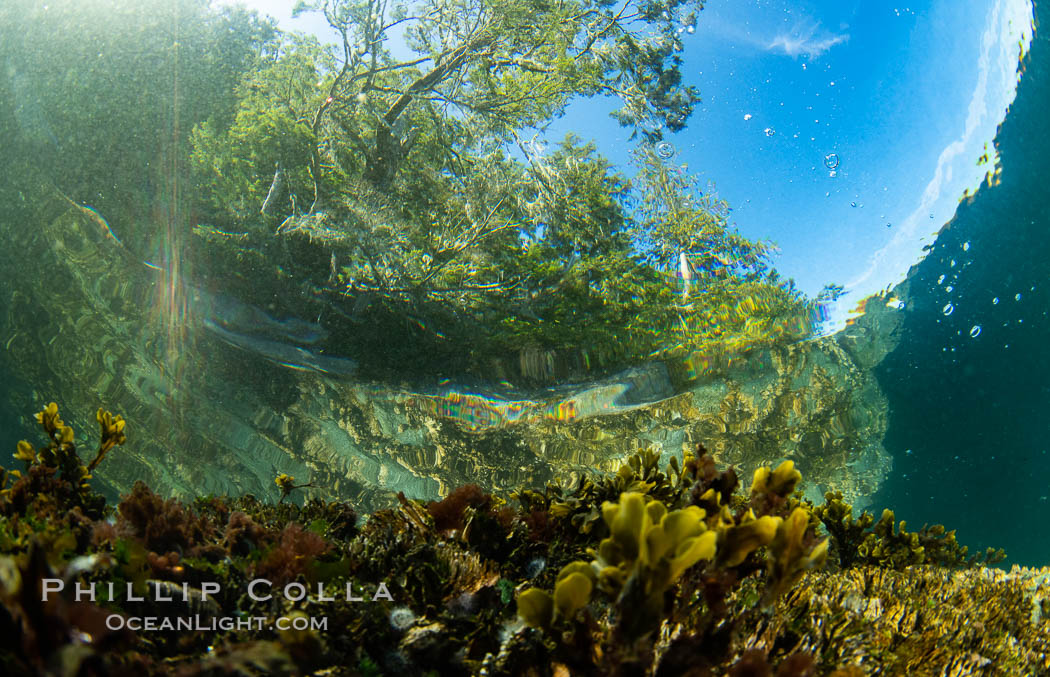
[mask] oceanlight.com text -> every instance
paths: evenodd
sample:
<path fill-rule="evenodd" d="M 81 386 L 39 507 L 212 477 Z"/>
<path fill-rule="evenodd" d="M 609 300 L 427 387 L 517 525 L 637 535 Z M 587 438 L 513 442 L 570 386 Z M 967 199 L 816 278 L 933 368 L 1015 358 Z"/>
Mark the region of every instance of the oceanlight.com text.
<path fill-rule="evenodd" d="M 234 616 L 212 617 L 198 615 L 173 617 L 165 616 L 124 616 L 120 614 L 112 614 L 106 617 L 106 627 L 111 630 L 127 629 L 134 631 L 253 631 L 271 630 L 326 631 L 328 626 L 328 617 L 308 617 L 303 615 L 289 616 L 282 616 L 272 620 L 262 616 L 232 617 Z"/>

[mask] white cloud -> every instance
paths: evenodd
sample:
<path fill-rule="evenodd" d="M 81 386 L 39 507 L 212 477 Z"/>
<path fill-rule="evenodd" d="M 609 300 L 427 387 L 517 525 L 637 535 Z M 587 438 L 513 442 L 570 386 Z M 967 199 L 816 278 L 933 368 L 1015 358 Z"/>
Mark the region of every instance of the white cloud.
<path fill-rule="evenodd" d="M 781 51 L 792 58 L 805 54 L 815 58 L 827 51 L 833 46 L 847 41 L 849 37 L 848 33 L 834 34 L 822 31 L 818 23 L 798 25 L 790 31 L 777 35 L 766 47 L 767 51 Z"/>

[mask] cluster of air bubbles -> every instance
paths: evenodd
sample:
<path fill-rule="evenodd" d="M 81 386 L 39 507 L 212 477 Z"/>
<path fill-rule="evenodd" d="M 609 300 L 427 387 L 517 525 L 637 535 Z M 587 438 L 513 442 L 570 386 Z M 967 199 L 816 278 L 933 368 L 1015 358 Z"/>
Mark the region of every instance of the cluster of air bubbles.
<path fill-rule="evenodd" d="M 954 310 L 953 304 L 949 302 L 943 307 L 942 311 L 943 315 L 948 316 L 952 314 Z"/>
<path fill-rule="evenodd" d="M 776 131 L 772 128 L 768 127 L 764 129 L 764 132 L 767 137 L 771 137 L 775 135 Z"/>
<path fill-rule="evenodd" d="M 970 331 L 970 338 L 976 338 L 980 335 L 981 331 L 981 325 L 974 325 Z"/>
<path fill-rule="evenodd" d="M 840 163 L 840 157 L 835 153 L 828 153 L 824 158 L 824 164 L 826 168 L 833 171 L 836 170 Z"/>
<path fill-rule="evenodd" d="M 395 630 L 402 631 L 406 630 L 414 624 L 416 620 L 416 616 L 412 610 L 406 607 L 400 607 L 391 611 L 390 616 L 390 621 L 391 625 Z"/>
<path fill-rule="evenodd" d="M 939 276 L 937 283 L 939 285 L 943 283 L 945 279 L 946 276 L 943 274 Z"/>
<path fill-rule="evenodd" d="M 655 145 L 655 152 L 658 157 L 665 160 L 672 158 L 675 154 L 675 149 L 673 145 L 665 140 L 660 142 Z"/>

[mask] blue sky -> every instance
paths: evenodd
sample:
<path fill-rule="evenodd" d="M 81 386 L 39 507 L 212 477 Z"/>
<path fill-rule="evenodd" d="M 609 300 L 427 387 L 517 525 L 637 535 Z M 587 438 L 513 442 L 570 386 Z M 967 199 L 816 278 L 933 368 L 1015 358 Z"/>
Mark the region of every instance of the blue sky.
<path fill-rule="evenodd" d="M 812 296 L 826 283 L 845 284 L 849 293 L 834 310 L 831 328 L 837 328 L 862 298 L 899 283 L 955 209 L 965 189 L 975 190 L 992 166 L 977 164 L 1014 95 L 1020 46 L 1032 37 L 1030 0 L 820 0 L 709 0 L 693 34 L 685 34 L 684 79 L 698 88 L 703 99 L 685 130 L 667 138 L 677 149 L 676 161 L 712 183 L 733 209 L 731 217 L 743 235 L 775 241 L 781 248 L 774 265 Z M 615 107 L 614 101 L 583 100 L 547 129 L 547 140 L 556 142 L 569 132 L 596 141 L 603 153 L 625 167 L 631 146 L 627 132 L 604 114 Z M 291 21 L 287 15 L 291 0 L 255 0 L 246 4 L 279 19 L 283 28 L 323 32 L 317 16 Z M 840 161 L 832 176 L 824 157 L 834 152 Z"/>

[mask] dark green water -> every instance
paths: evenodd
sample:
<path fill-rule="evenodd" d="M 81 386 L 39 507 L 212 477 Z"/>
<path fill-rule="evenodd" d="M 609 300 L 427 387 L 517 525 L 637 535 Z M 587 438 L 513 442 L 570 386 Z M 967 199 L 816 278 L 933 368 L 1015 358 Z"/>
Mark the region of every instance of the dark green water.
<path fill-rule="evenodd" d="M 885 445 L 894 457 L 894 471 L 875 500 L 877 506 L 896 506 L 898 515 L 916 529 L 924 522 L 943 523 L 957 529 L 960 540 L 971 546 L 1006 548 L 1009 562 L 1030 565 L 1050 564 L 1050 546 L 1046 526 L 1050 513 L 1050 236 L 1050 205 L 1047 200 L 1050 171 L 1050 142 L 1045 125 L 1050 95 L 1050 44 L 1045 31 L 1037 31 L 1015 101 L 995 140 L 1002 162 L 1001 185 L 981 188 L 971 203 L 962 204 L 950 226 L 941 233 L 927 258 L 910 272 L 911 294 L 899 345 L 877 368 L 878 378 L 890 401 L 890 423 Z M 1036 5 L 1036 15 L 1046 27 L 1046 4 Z M 954 310 L 947 316 L 943 310 L 949 302 Z"/>

